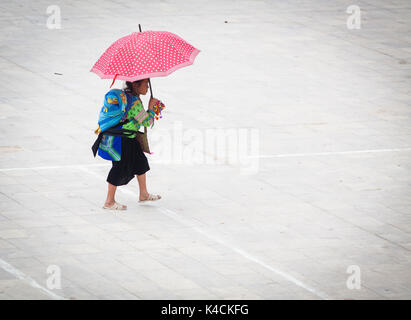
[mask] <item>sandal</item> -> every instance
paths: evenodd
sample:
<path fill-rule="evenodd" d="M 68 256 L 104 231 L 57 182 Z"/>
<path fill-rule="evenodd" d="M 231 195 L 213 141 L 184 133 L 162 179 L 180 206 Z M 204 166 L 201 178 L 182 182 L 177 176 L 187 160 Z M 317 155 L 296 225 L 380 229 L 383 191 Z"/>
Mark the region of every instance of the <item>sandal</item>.
<path fill-rule="evenodd" d="M 103 209 L 116 210 L 125 210 L 128 208 L 116 202 L 110 207 L 108 207 L 104 205 L 103 208 Z"/>
<path fill-rule="evenodd" d="M 144 200 L 139 200 L 138 202 L 140 203 L 150 201 L 155 201 L 161 199 L 161 197 L 162 196 L 158 195 L 149 194 L 148 198 Z"/>

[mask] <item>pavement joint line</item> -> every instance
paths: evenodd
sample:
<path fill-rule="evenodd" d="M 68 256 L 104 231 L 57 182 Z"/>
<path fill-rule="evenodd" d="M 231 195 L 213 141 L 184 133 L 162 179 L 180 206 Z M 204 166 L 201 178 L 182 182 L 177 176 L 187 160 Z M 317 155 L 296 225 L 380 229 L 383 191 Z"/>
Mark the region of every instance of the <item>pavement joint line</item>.
<path fill-rule="evenodd" d="M 367 153 L 390 152 L 394 152 L 411 151 L 411 146 L 406 148 L 380 149 L 360 150 L 342 151 L 328 152 L 306 153 L 277 154 L 271 155 L 246 156 L 248 158 L 258 158 L 262 159 L 266 158 L 287 157 L 297 157 L 312 156 L 333 155 L 346 154 Z M 12 168 L 0 168 L 0 172 L 14 171 L 25 170 L 40 170 L 57 169 L 72 168 L 77 169 L 87 167 L 107 167 L 111 164 L 80 164 L 78 165 L 71 165 L 49 166 L 30 167 Z"/>
<path fill-rule="evenodd" d="M 273 267 L 265 263 L 259 259 L 253 256 L 247 252 L 241 249 L 231 245 L 215 236 L 211 235 L 197 227 L 193 226 L 192 229 L 212 240 L 226 247 L 239 254 L 245 258 L 273 272 L 287 280 L 304 289 L 310 292 L 324 300 L 330 300 L 331 298 L 326 294 L 305 284 L 301 281 L 281 270 Z M 162 207 L 158 207 L 158 209 L 168 216 L 177 221 L 187 226 L 191 226 L 188 222 L 177 213 L 171 210 Z"/>
<path fill-rule="evenodd" d="M 306 153 L 284 154 L 270 155 L 248 156 L 248 158 L 261 158 L 259 159 L 265 158 L 286 157 L 295 157 L 312 156 L 333 155 L 346 154 L 367 153 L 391 152 L 394 152 L 411 151 L 411 147 L 407 148 L 403 148 L 383 149 L 378 149 L 362 150 L 340 151 L 328 152 Z"/>
<path fill-rule="evenodd" d="M 70 168 L 77 169 L 87 167 L 108 167 L 111 165 L 109 164 L 85 164 L 83 165 L 69 165 L 51 166 L 47 166 L 31 167 L 11 168 L 6 168 L 0 169 L 0 172 L 14 171 L 25 170 L 42 170 L 59 169 Z"/>
<path fill-rule="evenodd" d="M 243 257 L 273 272 L 282 277 L 288 281 L 293 283 L 298 286 L 312 293 L 318 297 L 324 300 L 330 300 L 331 298 L 326 294 L 321 291 L 311 287 L 305 284 L 291 275 L 279 269 L 273 267 L 265 263 L 259 259 L 253 256 L 247 252 L 222 240 L 216 236 L 214 236 L 197 227 L 193 226 L 190 221 L 184 218 L 180 215 L 174 211 L 160 206 L 155 206 L 158 210 L 170 218 L 186 226 L 191 227 L 195 231 L 237 253 Z M 119 191 L 137 198 L 138 194 L 130 190 L 124 189 L 118 189 Z M 101 175 L 94 172 L 86 168 L 81 168 L 82 170 L 99 178 L 103 179 Z"/>
<path fill-rule="evenodd" d="M 53 299 L 58 300 L 66 300 L 64 297 L 60 296 L 38 284 L 36 281 L 13 266 L 0 258 L 0 266 L 2 269 L 16 277 L 18 279 L 22 280 L 28 284 L 32 287 L 40 290 L 47 294 L 47 295 Z"/>

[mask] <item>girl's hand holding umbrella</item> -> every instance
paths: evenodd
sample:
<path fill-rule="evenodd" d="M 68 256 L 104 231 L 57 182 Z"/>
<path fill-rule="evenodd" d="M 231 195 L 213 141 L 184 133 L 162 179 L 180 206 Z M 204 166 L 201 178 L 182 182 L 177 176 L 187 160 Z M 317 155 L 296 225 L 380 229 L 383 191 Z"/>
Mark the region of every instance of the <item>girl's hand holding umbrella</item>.
<path fill-rule="evenodd" d="M 149 105 L 148 108 L 149 110 L 153 110 L 154 105 L 159 101 L 158 99 L 151 97 L 149 101 Z"/>
<path fill-rule="evenodd" d="M 153 111 L 155 113 L 155 117 L 157 121 L 159 117 L 162 118 L 161 113 L 161 112 L 165 107 L 165 105 L 159 100 L 155 98 L 150 98 L 148 109 Z"/>

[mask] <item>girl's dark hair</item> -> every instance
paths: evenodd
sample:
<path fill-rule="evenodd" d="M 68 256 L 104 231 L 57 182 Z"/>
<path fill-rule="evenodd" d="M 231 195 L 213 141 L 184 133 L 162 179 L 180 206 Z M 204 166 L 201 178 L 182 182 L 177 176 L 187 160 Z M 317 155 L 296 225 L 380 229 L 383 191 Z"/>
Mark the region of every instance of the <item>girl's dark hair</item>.
<path fill-rule="evenodd" d="M 130 94 L 134 94 L 132 86 L 134 82 L 135 83 L 139 84 L 145 79 L 140 79 L 142 80 L 133 81 L 135 82 L 127 81 L 125 82 L 125 86 L 124 91 Z"/>

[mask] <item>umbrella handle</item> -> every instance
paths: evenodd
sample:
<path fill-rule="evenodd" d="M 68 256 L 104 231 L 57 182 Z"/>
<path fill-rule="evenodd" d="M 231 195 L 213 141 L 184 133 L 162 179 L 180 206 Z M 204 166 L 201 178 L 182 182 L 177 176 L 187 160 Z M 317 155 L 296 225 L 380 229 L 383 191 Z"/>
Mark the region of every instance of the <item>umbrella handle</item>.
<path fill-rule="evenodd" d="M 148 78 L 149 86 L 151 97 L 152 99 L 153 97 L 152 88 L 150 78 Z M 142 32 L 141 26 L 139 23 L 139 32 Z"/>
<path fill-rule="evenodd" d="M 151 96 L 152 99 L 153 97 L 152 88 L 151 87 L 151 83 L 150 79 L 148 79 L 150 92 Z"/>

